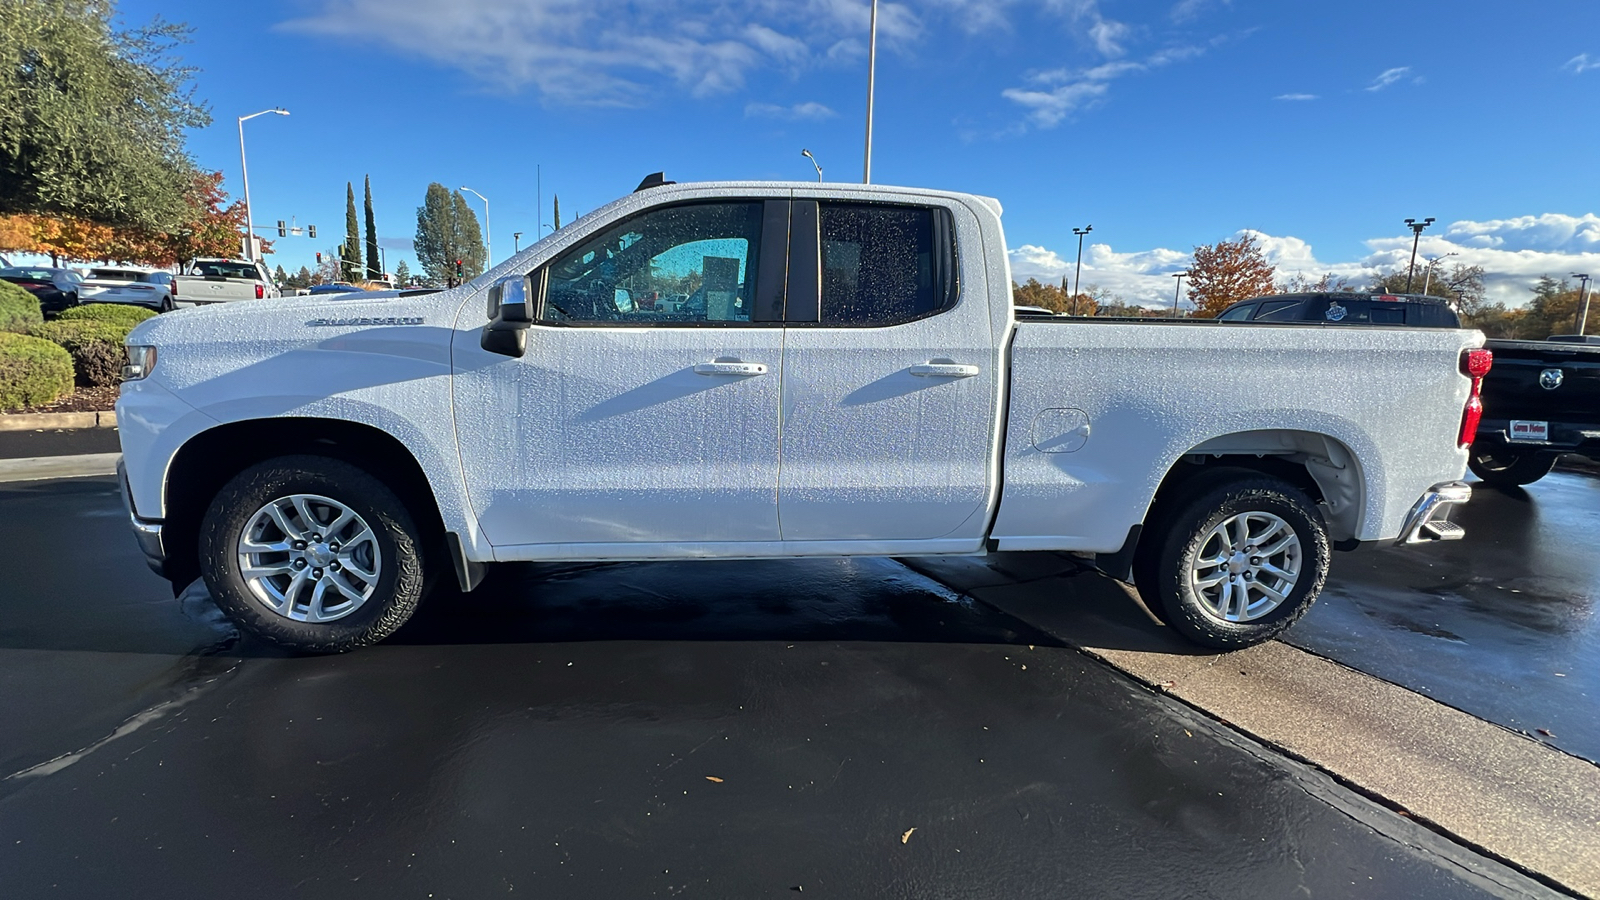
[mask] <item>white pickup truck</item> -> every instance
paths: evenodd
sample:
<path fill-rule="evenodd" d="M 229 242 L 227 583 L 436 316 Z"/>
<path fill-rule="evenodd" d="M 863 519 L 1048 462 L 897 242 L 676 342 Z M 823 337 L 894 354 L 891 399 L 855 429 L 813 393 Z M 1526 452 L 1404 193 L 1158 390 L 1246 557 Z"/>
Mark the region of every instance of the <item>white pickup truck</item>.
<path fill-rule="evenodd" d="M 1153 612 L 1193 641 L 1219 648 L 1246 646 L 1279 633 L 1308 609 L 1325 581 L 1331 550 L 1460 537 L 1447 512 L 1471 495 L 1462 478 L 1478 409 L 1475 388 L 1489 361 L 1477 331 L 1391 328 L 1336 329 L 1210 321 L 1134 321 L 1016 317 L 998 201 L 964 194 L 874 186 L 767 183 L 663 184 L 639 189 L 521 252 L 475 281 L 444 292 L 287 299 L 269 306 L 225 305 L 151 319 L 132 331 L 118 414 L 132 527 L 153 567 L 180 590 L 198 576 L 240 627 L 302 651 L 336 652 L 379 641 L 403 624 L 440 574 L 471 591 L 490 563 L 510 561 L 720 559 L 847 555 L 974 555 L 1007 550 L 1082 550 L 1137 586 Z"/>
<path fill-rule="evenodd" d="M 273 281 L 264 263 L 251 260 L 216 258 L 199 258 L 191 261 L 173 281 L 172 290 L 177 306 L 188 306 L 230 302 L 244 300 L 277 298 L 281 292 Z"/>

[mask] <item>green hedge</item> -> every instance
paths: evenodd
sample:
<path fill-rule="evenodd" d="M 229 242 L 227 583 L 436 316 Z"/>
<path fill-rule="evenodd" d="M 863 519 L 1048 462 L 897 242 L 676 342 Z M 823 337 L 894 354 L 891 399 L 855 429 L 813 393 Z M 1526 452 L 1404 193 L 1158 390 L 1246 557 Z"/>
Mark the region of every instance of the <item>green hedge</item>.
<path fill-rule="evenodd" d="M 46 340 L 8 332 L 0 332 L 0 410 L 26 406 L 37 406 L 53 402 L 71 393 L 74 386 L 73 360 L 66 350 Z"/>
<path fill-rule="evenodd" d="M 70 354 L 79 385 L 92 387 L 118 384 L 126 357 L 124 342 L 133 325 L 80 319 L 52 321 L 30 328 L 28 334 L 58 344 Z"/>
<path fill-rule="evenodd" d="M 130 327 L 156 315 L 155 311 L 146 308 L 124 304 L 98 303 L 91 302 L 85 305 L 69 308 L 59 314 L 56 321 L 95 321 L 125 324 Z"/>
<path fill-rule="evenodd" d="M 24 332 L 43 321 L 39 300 L 30 292 L 8 281 L 0 281 L 0 332 Z"/>

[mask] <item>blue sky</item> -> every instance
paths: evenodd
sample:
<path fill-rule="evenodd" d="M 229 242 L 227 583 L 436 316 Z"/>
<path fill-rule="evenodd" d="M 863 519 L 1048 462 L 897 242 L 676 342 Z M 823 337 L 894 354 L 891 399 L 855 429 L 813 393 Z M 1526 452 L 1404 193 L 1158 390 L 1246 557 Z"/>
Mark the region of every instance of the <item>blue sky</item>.
<path fill-rule="evenodd" d="M 911 0 L 881 5 L 873 180 L 984 193 L 1001 199 L 1016 276 L 1059 279 L 1077 251 L 1071 228 L 1092 224 L 1082 278 L 1137 301 L 1159 301 L 1194 245 L 1255 230 L 1282 273 L 1334 271 L 1354 277 L 1407 259 L 1411 242 L 1403 218 L 1434 216 L 1422 253 L 1486 266 L 1495 298 L 1518 303 L 1537 275 L 1600 270 L 1596 151 L 1600 140 L 1600 2 L 1365 2 Z M 536 232 L 536 171 L 542 171 L 544 222 L 556 192 L 566 220 L 631 190 L 645 173 L 664 169 L 675 180 L 814 178 L 802 146 L 817 155 L 829 180 L 861 180 L 867 31 L 866 0 L 725 0 L 713 3 L 618 0 L 293 0 L 233 5 L 206 0 L 122 0 L 120 14 L 131 23 L 159 16 L 193 26 L 194 42 L 183 50 L 216 123 L 191 135 L 191 152 L 239 194 L 236 116 L 279 105 L 292 113 L 246 123 L 256 225 L 293 217 L 319 225 L 319 240 L 284 238 L 268 261 L 293 270 L 342 240 L 345 184 L 371 174 L 379 229 L 393 264 L 404 256 L 428 182 L 470 186 L 490 198 L 495 258 L 506 257 L 519 230 L 525 247 Z"/>

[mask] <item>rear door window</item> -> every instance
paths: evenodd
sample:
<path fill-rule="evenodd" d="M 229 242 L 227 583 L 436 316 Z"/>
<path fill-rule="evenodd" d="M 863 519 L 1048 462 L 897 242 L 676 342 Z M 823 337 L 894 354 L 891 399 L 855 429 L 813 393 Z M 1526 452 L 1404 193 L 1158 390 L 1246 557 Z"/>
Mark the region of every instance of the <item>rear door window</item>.
<path fill-rule="evenodd" d="M 951 307 L 955 303 L 954 248 L 948 212 L 935 208 L 822 202 L 819 209 L 821 268 L 820 323 L 825 326 L 888 326 L 925 317 Z"/>
<path fill-rule="evenodd" d="M 1260 304 L 1254 317 L 1254 321 L 1283 322 L 1299 321 L 1301 317 L 1300 300 L 1277 300 L 1275 301 L 1264 301 Z"/>
<path fill-rule="evenodd" d="M 1306 319 L 1336 324 L 1367 323 L 1370 319 L 1370 301 L 1344 298 L 1329 298 L 1321 301 L 1311 301 L 1306 304 Z"/>
<path fill-rule="evenodd" d="M 1253 304 L 1247 304 L 1239 306 L 1233 307 L 1227 310 L 1217 318 L 1221 320 L 1234 321 L 1250 319 L 1252 314 L 1257 307 Z"/>

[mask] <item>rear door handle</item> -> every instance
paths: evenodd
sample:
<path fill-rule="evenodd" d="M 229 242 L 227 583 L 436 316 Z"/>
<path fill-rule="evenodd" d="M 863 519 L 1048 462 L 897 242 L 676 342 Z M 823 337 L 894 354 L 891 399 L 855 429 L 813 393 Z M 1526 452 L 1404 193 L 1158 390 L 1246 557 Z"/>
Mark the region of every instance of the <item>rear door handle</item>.
<path fill-rule="evenodd" d="M 927 377 L 939 377 L 960 378 L 973 377 L 980 374 L 979 366 L 942 362 L 930 362 L 911 366 L 909 371 L 913 375 Z"/>
<path fill-rule="evenodd" d="M 768 368 L 767 364 L 730 360 L 719 360 L 711 362 L 694 365 L 694 373 L 710 376 L 754 376 L 767 374 Z"/>

